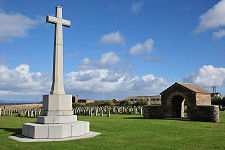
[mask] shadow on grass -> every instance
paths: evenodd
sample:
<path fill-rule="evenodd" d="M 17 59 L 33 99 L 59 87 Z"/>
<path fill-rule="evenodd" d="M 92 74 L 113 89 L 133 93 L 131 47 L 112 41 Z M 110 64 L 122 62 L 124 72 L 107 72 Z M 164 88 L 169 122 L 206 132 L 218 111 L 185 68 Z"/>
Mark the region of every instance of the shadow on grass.
<path fill-rule="evenodd" d="M 22 129 L 20 128 L 0 128 L 0 130 L 4 130 L 12 133 L 10 134 L 13 136 L 17 135 L 22 134 Z"/>
<path fill-rule="evenodd" d="M 182 121 L 194 121 L 192 120 L 191 120 L 186 117 L 181 117 L 183 118 L 151 118 L 151 120 L 155 119 L 159 120 L 157 119 L 164 120 L 169 120 Z M 138 117 L 127 117 L 125 118 L 123 119 L 148 119 L 150 118 Z"/>
<path fill-rule="evenodd" d="M 143 117 L 125 117 L 127 118 L 123 118 L 126 119 L 146 119 Z"/>
<path fill-rule="evenodd" d="M 164 120 L 169 120 L 182 121 L 195 121 L 190 119 L 189 119 L 186 117 L 182 117 L 180 118 L 164 118 Z"/>

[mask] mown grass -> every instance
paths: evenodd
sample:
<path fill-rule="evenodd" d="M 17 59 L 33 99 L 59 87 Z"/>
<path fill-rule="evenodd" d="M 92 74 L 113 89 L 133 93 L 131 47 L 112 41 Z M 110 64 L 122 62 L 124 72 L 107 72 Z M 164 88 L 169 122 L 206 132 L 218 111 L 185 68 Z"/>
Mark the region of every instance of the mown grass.
<path fill-rule="evenodd" d="M 11 149 L 20 150 L 18 149 L 31 150 L 41 149 L 39 150 L 50 149 L 59 150 L 72 149 L 77 150 L 82 149 L 109 150 L 113 149 L 117 150 L 148 149 L 196 149 L 225 149 L 225 112 L 220 112 L 220 116 L 221 122 L 219 123 L 200 122 L 190 121 L 163 120 L 153 119 L 143 119 L 139 116 L 129 115 L 111 115 L 111 118 L 103 117 L 97 117 L 79 116 L 78 119 L 81 120 L 89 121 L 91 126 L 91 130 L 103 133 L 95 138 L 56 142 L 47 142 L 25 143 L 18 142 L 8 138 L 11 135 L 21 134 L 22 126 L 23 123 L 36 121 L 36 119 L 13 117 L 0 117 L 0 150 Z"/>

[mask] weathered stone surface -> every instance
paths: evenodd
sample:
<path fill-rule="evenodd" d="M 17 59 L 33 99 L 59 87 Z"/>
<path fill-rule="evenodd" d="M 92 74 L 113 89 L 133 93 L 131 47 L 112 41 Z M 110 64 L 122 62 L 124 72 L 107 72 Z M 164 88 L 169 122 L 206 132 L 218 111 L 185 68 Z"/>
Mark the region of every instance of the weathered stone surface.
<path fill-rule="evenodd" d="M 211 94 L 200 93 L 196 93 L 196 105 L 211 105 Z"/>
<path fill-rule="evenodd" d="M 195 107 L 190 111 L 192 111 L 191 115 L 189 117 L 190 119 L 198 121 L 214 122 L 218 122 L 220 121 L 219 116 L 219 106 L 213 105 L 207 105 L 209 106 L 204 105 L 200 105 Z"/>
<path fill-rule="evenodd" d="M 143 112 L 144 118 L 149 119 L 160 119 L 164 118 L 164 113 L 162 107 L 163 106 L 155 105 L 146 105 L 144 106 L 143 107 Z"/>

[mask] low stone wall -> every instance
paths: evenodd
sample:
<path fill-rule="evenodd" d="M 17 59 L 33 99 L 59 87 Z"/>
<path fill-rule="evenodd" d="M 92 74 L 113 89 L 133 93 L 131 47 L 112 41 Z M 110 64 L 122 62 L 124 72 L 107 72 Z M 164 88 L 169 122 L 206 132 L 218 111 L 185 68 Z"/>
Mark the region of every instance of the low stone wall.
<path fill-rule="evenodd" d="M 144 106 L 143 107 L 143 112 L 144 118 L 149 119 L 160 119 L 164 118 L 164 113 L 161 105 L 146 105 Z"/>
<path fill-rule="evenodd" d="M 195 121 L 216 122 L 218 122 L 220 121 L 219 116 L 219 106 L 215 105 L 199 105 L 188 109 L 188 118 Z M 143 106 L 143 112 L 144 118 L 149 119 L 161 119 L 165 118 L 165 115 L 163 109 L 161 105 L 147 105 Z"/>
<path fill-rule="evenodd" d="M 197 121 L 215 122 L 219 122 L 220 121 L 219 116 L 219 106 L 215 105 L 199 105 L 191 109 L 189 114 L 188 117 L 189 119 Z"/>

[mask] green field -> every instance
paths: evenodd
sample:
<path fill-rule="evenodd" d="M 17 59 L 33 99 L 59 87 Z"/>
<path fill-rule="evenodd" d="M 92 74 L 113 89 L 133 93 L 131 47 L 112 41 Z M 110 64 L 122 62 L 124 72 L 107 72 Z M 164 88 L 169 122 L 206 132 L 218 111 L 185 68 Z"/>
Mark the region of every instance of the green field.
<path fill-rule="evenodd" d="M 111 118 L 103 117 L 97 117 L 79 116 L 78 119 L 81 120 L 89 121 L 91 126 L 91 130 L 103 133 L 95 138 L 56 142 L 47 142 L 25 143 L 18 142 L 8 138 L 11 135 L 21 134 L 22 126 L 23 123 L 36 121 L 36 119 L 13 117 L 0 117 L 0 150 L 10 149 L 34 150 L 38 149 L 42 150 L 47 149 L 62 150 L 67 149 L 76 150 L 83 149 L 108 150 L 112 149 L 119 150 L 128 149 L 126 150 L 137 149 L 177 149 L 181 150 L 186 149 L 225 149 L 225 112 L 220 112 L 220 116 L 221 122 L 219 123 L 198 122 L 190 121 L 161 120 L 153 119 L 143 119 L 139 116 L 129 115 L 111 115 Z"/>

